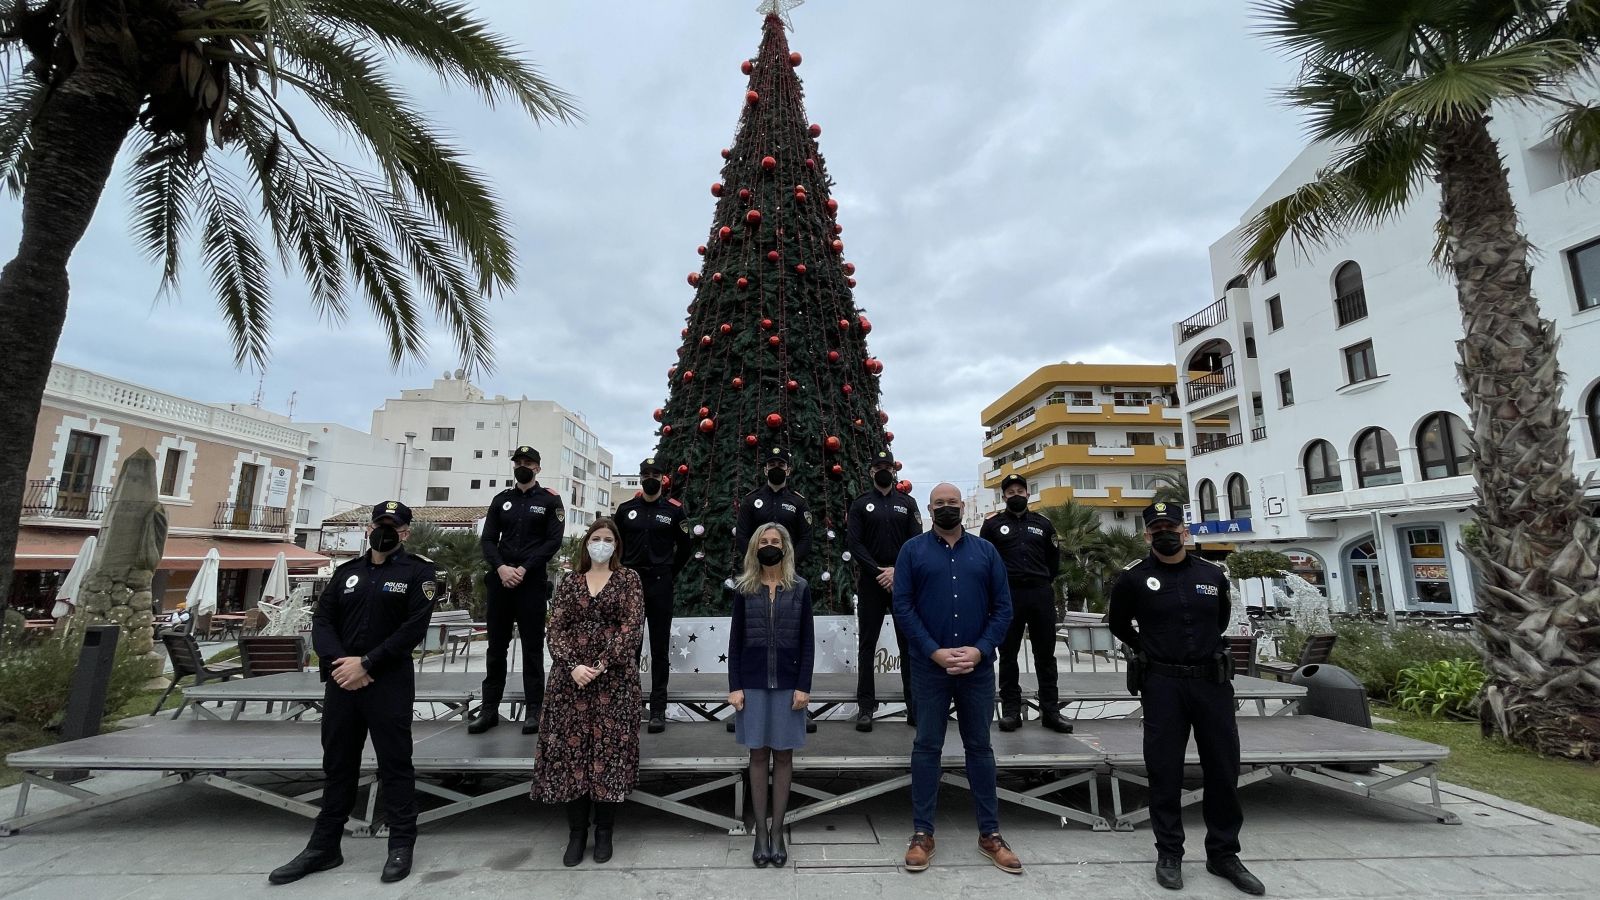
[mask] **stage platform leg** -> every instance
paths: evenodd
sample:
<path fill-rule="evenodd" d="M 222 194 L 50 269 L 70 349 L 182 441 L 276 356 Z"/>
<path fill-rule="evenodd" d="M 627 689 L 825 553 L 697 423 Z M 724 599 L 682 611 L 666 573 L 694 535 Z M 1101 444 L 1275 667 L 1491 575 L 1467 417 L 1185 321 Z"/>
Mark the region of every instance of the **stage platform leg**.
<path fill-rule="evenodd" d="M 1069 820 L 1090 826 L 1095 831 L 1112 831 L 1112 823 L 1098 813 L 1098 774 L 1089 769 L 1023 792 L 1019 792 L 997 786 L 997 798 L 1002 800 L 1059 817 L 1063 828 Z M 1086 781 L 1090 786 L 1091 811 L 1087 812 L 1047 800 L 1042 798 Z M 942 775 L 941 782 L 970 791 L 970 784 L 965 776 L 947 772 Z"/>

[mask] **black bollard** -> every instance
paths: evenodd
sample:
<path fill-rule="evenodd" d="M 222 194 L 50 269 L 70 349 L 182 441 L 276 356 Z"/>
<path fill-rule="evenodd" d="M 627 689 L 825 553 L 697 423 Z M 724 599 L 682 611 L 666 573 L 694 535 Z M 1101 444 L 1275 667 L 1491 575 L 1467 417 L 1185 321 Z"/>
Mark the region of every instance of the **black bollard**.
<path fill-rule="evenodd" d="M 78 664 L 71 679 L 65 714 L 60 733 L 62 742 L 98 735 L 104 717 L 107 688 L 114 666 L 120 628 L 115 625 L 96 625 L 86 627 Z M 77 781 L 88 777 L 88 770 L 65 770 L 54 773 L 55 780 L 65 782 Z"/>

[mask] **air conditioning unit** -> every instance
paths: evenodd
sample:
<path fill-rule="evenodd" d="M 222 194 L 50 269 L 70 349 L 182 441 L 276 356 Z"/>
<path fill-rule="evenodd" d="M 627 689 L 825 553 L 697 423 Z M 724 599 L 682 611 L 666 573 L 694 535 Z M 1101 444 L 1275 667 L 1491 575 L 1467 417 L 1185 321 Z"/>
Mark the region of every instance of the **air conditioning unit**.
<path fill-rule="evenodd" d="M 1099 388 L 1102 393 L 1109 394 L 1114 393 L 1114 386 L 1110 385 L 1103 385 Z"/>

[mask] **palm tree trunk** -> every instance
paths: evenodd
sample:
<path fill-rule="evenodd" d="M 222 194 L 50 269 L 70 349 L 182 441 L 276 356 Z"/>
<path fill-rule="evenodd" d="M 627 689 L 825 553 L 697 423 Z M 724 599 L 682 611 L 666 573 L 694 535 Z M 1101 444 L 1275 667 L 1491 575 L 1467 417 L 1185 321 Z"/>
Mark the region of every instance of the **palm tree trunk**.
<path fill-rule="evenodd" d="M 137 77 L 116 47 L 90 45 L 83 60 L 52 92 L 32 130 L 30 165 L 22 206 L 22 228 L 17 254 L 0 272 L 0 514 L 0 605 L 9 600 L 26 475 L 42 400 L 54 353 L 66 318 L 69 288 L 67 264 L 89 225 L 120 148 L 135 121 L 139 96 Z"/>
<path fill-rule="evenodd" d="M 1547 754 L 1600 760 L 1600 625 L 1594 618 L 1600 603 L 1597 560 L 1600 525 L 1585 513 L 1569 440 L 1569 414 L 1560 401 L 1564 378 L 1557 361 L 1558 340 L 1553 322 L 1542 318 L 1530 286 L 1527 239 L 1519 230 L 1503 163 L 1484 116 L 1449 126 L 1438 140 L 1442 211 L 1464 324 L 1458 371 L 1472 419 L 1478 501 L 1474 508 L 1484 539 L 1467 551 L 1479 575 L 1476 598 L 1489 678 L 1479 716 L 1485 730 Z"/>

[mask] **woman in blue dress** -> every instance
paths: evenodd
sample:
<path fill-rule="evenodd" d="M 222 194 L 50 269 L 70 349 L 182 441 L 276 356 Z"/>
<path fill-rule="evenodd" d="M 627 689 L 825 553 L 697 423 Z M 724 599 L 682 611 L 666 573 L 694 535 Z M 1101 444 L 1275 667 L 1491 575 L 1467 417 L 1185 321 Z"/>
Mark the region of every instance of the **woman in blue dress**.
<path fill-rule="evenodd" d="M 785 866 L 787 861 L 783 824 L 790 794 L 794 750 L 804 746 L 814 658 L 814 625 L 811 595 L 806 581 L 796 575 L 790 534 L 781 524 L 769 523 L 758 528 L 747 547 L 741 576 L 737 579 L 728 650 L 729 703 L 736 711 L 736 739 L 750 751 L 749 773 L 755 818 L 754 866 Z M 767 785 L 769 760 L 771 764 L 771 824 L 769 830 Z"/>

